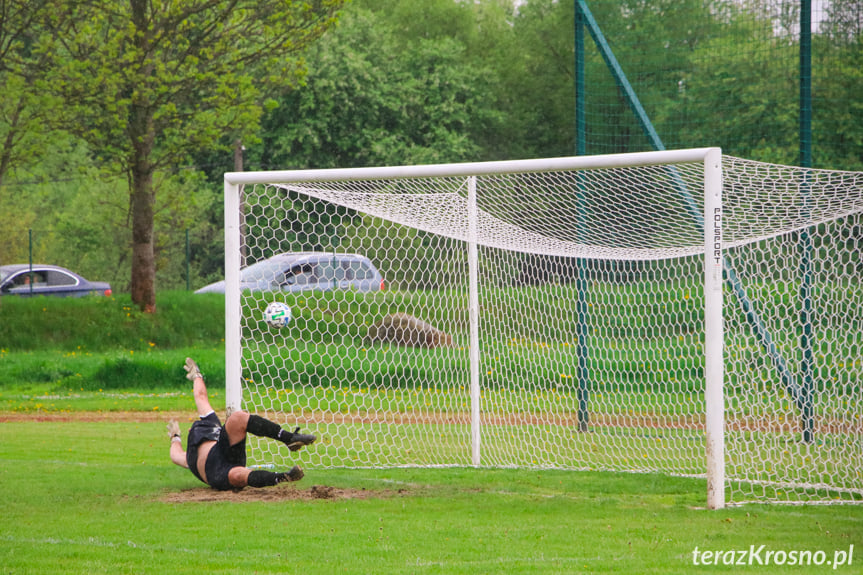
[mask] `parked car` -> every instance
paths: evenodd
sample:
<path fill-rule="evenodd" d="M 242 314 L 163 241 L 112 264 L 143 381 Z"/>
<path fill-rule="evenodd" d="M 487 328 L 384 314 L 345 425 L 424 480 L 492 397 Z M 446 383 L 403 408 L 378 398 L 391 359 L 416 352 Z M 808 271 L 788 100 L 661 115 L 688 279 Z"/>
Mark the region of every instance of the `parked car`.
<path fill-rule="evenodd" d="M 365 292 L 384 290 L 385 284 L 383 277 L 367 257 L 356 254 L 338 254 L 315 252 L 281 253 L 242 269 L 240 273 L 240 285 L 242 290 L 299 292 L 313 290 L 354 289 Z M 200 288 L 194 293 L 225 293 L 225 282 L 221 281 Z"/>
<path fill-rule="evenodd" d="M 90 281 L 75 273 L 65 268 L 51 265 L 35 264 L 31 268 L 30 264 L 0 265 L 0 296 L 15 295 L 24 297 L 39 296 L 79 297 L 93 294 L 110 296 L 112 292 L 110 283 Z"/>

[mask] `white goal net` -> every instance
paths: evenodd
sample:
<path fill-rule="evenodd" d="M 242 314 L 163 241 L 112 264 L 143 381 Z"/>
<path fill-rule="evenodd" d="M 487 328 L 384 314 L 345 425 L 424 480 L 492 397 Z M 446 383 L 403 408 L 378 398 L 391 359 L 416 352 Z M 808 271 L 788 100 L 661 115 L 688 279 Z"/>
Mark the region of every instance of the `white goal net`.
<path fill-rule="evenodd" d="M 249 439 L 252 462 L 288 465 L 290 459 L 311 467 L 480 466 L 652 472 L 708 478 L 708 505 L 750 501 L 858 501 L 863 499 L 863 361 L 863 257 L 863 174 L 775 166 L 720 155 L 716 149 L 543 160 L 367 169 L 226 174 L 226 271 L 228 407 L 258 412 L 286 426 L 299 425 L 320 437 L 319 443 L 296 454 L 283 453 L 272 442 Z M 294 316 L 286 328 L 269 327 L 262 312 L 272 300 L 288 303 Z"/>

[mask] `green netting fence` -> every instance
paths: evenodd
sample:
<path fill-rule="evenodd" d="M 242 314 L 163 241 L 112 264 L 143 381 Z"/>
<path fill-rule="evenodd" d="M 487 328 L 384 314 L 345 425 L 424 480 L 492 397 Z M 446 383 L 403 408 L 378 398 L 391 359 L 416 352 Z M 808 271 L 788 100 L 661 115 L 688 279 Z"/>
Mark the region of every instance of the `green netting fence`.
<path fill-rule="evenodd" d="M 856 171 L 863 170 L 863 3 L 858 0 L 591 0 L 587 2 L 574 0 L 573 5 L 584 26 L 576 25 L 576 60 L 578 56 L 578 31 L 583 31 L 583 81 L 576 89 L 582 110 L 580 153 L 593 154 L 655 150 L 655 141 L 645 126 L 645 118 L 666 149 L 719 145 L 726 154 L 774 163 Z M 616 77 L 602 50 L 612 53 L 626 81 Z M 606 45 L 596 41 L 589 27 L 591 18 L 603 35 Z M 626 88 L 636 96 L 644 117 L 638 116 Z"/>

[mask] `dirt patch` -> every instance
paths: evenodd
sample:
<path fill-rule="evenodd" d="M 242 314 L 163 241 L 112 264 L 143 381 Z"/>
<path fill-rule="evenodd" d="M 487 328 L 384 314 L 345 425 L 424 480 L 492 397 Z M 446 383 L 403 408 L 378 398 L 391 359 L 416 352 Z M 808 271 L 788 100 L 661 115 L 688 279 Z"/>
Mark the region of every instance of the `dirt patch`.
<path fill-rule="evenodd" d="M 0 412 L 0 423 L 24 421 L 33 422 L 123 422 L 143 423 L 167 421 L 171 419 L 176 419 L 182 422 L 195 419 L 194 412 L 184 411 L 180 412 L 166 411 L 92 411 L 58 412 L 36 411 L 32 412 Z"/>
<path fill-rule="evenodd" d="M 470 425 L 470 414 L 461 412 L 451 413 L 432 412 L 412 414 L 390 412 L 360 413 L 307 412 L 286 414 L 263 411 L 257 413 L 276 422 L 287 418 L 292 425 L 343 424 L 379 424 Z M 115 422 L 122 421 L 138 423 L 165 422 L 170 419 L 177 419 L 181 424 L 190 423 L 196 419 L 194 412 L 149 411 L 43 412 L 0 412 L 0 423 L 21 421 L 50 422 Z M 684 429 L 704 431 L 704 416 L 671 416 L 646 412 L 632 415 L 592 413 L 590 425 L 592 429 L 617 428 Z M 576 428 L 579 424 L 575 414 L 548 414 L 521 413 L 499 414 L 483 414 L 483 426 L 534 426 L 555 425 Z M 801 433 L 799 421 L 795 419 L 784 420 L 777 416 L 760 418 L 746 417 L 730 418 L 726 422 L 726 429 L 734 431 L 781 433 Z M 863 433 L 863 421 L 852 421 L 835 418 L 818 418 L 815 425 L 815 433 L 856 434 Z M 218 414 L 224 422 L 224 411 Z"/>
<path fill-rule="evenodd" d="M 387 490 L 373 490 L 342 488 L 320 485 L 314 485 L 308 488 L 301 488 L 291 485 L 286 485 L 267 488 L 248 488 L 236 491 L 219 491 L 204 487 L 189 489 L 177 492 L 166 493 L 160 500 L 169 503 L 252 502 L 307 501 L 314 500 L 360 500 L 376 498 L 387 498 L 406 494 L 406 490 L 402 489 L 397 491 Z"/>

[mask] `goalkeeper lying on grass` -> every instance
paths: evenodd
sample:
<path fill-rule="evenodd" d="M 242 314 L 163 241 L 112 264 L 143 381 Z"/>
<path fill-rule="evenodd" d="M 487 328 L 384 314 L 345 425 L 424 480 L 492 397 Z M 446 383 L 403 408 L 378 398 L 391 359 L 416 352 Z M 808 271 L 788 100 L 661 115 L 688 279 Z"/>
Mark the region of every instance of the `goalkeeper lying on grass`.
<path fill-rule="evenodd" d="M 199 418 L 190 428 L 187 440 L 187 450 L 183 451 L 179 425 L 174 419 L 168 423 L 168 431 L 171 438 L 170 456 L 173 463 L 191 470 L 198 479 L 218 490 L 242 489 L 247 486 L 258 487 L 272 486 L 283 482 L 300 480 L 305 475 L 299 466 L 294 466 L 289 472 L 277 473 L 264 470 L 254 470 L 246 467 L 245 439 L 247 433 L 272 438 L 285 443 L 292 452 L 316 441 L 315 435 L 299 434 L 299 427 L 292 433 L 281 428 L 278 424 L 253 414 L 242 411 L 235 411 L 228 416 L 224 427 L 210 405 L 203 377 L 197 365 L 191 358 L 187 358 L 184 367 L 188 379 L 193 382 L 194 397 Z"/>

